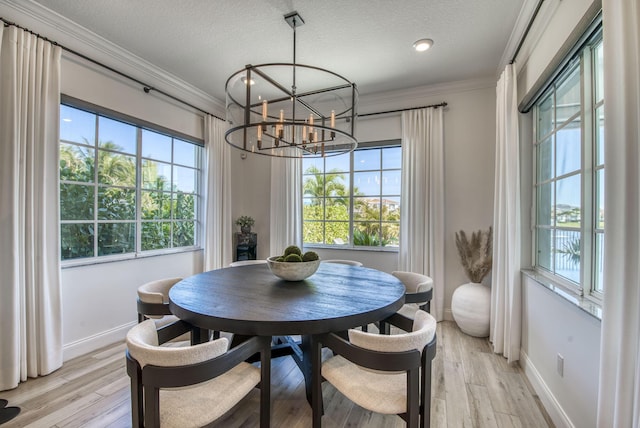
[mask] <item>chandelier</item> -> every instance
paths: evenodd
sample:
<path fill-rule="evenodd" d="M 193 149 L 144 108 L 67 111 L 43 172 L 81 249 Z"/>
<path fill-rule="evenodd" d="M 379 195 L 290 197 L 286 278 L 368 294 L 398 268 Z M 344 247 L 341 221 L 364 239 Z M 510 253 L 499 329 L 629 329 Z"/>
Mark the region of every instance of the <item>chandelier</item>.
<path fill-rule="evenodd" d="M 358 146 L 354 134 L 356 117 L 357 93 L 356 84 L 336 73 L 318 67 L 296 63 L 296 28 L 305 23 L 296 11 L 283 16 L 293 30 L 293 63 L 271 63 L 246 66 L 229 77 L 225 85 L 226 99 L 226 113 L 229 126 L 224 139 L 233 146 L 247 152 L 270 156 L 296 158 L 304 156 L 317 157 L 334 156 L 350 152 Z"/>

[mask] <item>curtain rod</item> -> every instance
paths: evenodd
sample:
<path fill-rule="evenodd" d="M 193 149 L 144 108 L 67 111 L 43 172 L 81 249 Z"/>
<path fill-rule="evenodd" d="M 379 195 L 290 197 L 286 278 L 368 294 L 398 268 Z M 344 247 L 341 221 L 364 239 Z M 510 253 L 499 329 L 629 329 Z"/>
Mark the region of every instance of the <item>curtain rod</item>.
<path fill-rule="evenodd" d="M 131 80 L 142 86 L 145 93 L 149 93 L 153 91 L 157 92 L 162 95 L 189 107 L 205 114 L 208 114 L 220 120 L 226 121 L 225 120 L 214 114 L 208 112 L 185 101 L 178 98 L 159 89 L 153 87 L 131 76 L 89 57 L 54 41 L 14 22 L 9 21 L 2 17 L 0 17 L 0 21 L 4 22 L 4 27 L 13 26 L 34 35 L 43 40 L 51 43 L 55 46 L 59 46 L 60 48 L 81 58 L 106 69 L 116 74 Z"/>
<path fill-rule="evenodd" d="M 358 114 L 358 117 L 362 117 L 376 115 L 393 113 L 407 111 L 420 109 L 427 108 L 432 108 L 445 107 L 448 105 L 447 102 L 441 102 L 441 103 L 429 105 L 418 107 L 413 107 L 401 109 L 392 110 L 362 114 Z"/>
<path fill-rule="evenodd" d="M 532 26 L 544 1 L 545 0 L 539 0 L 537 5 L 520 40 L 515 52 L 509 64 L 513 64 L 520 50 L 523 45 L 526 38 L 527 37 Z"/>

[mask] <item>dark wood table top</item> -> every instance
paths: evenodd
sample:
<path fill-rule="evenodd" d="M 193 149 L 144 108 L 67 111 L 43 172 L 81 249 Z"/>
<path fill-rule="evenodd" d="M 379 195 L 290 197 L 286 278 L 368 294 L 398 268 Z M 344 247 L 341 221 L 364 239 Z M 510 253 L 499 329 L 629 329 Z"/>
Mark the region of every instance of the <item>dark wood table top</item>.
<path fill-rule="evenodd" d="M 344 330 L 378 321 L 396 312 L 404 303 L 405 286 L 392 275 L 373 269 L 336 264 L 322 263 L 315 274 L 305 280 L 297 282 L 284 281 L 272 274 L 266 264 L 231 267 L 206 272 L 184 279 L 172 287 L 169 294 L 170 310 L 178 317 L 200 328 L 230 332 L 245 335 L 279 336 L 284 335 L 307 335 Z"/>

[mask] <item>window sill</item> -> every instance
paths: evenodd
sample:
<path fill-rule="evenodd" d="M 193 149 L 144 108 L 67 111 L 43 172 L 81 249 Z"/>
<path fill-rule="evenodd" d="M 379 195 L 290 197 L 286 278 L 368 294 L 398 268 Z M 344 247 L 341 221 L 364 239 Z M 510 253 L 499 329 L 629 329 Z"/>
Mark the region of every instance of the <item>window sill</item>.
<path fill-rule="evenodd" d="M 189 248 L 174 249 L 150 252 L 138 253 L 130 253 L 122 255 L 106 256 L 65 261 L 61 261 L 61 269 L 73 268 L 78 267 L 117 262 L 128 261 L 152 257 L 171 255 L 190 252 L 202 251 L 202 247 L 187 247 Z"/>
<path fill-rule="evenodd" d="M 368 247 L 360 246 L 356 247 L 344 246 L 331 245 L 313 244 L 303 244 L 303 248 L 308 249 L 338 250 L 343 251 L 359 251 L 378 252 L 399 253 L 399 247 Z"/>
<path fill-rule="evenodd" d="M 551 279 L 540 274 L 532 269 L 521 269 L 522 273 L 534 281 L 570 303 L 576 306 L 593 317 L 601 321 L 602 319 L 602 305 L 584 297 L 578 296 L 567 291 L 562 287 L 554 283 Z"/>

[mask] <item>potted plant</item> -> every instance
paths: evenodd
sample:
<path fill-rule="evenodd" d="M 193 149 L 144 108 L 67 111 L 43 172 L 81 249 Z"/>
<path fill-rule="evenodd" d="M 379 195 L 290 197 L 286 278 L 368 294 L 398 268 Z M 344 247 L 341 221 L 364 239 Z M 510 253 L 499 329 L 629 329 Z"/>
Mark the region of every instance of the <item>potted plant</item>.
<path fill-rule="evenodd" d="M 241 232 L 245 234 L 247 234 L 251 232 L 251 227 L 255 224 L 255 220 L 252 217 L 248 216 L 240 216 L 235 222 L 235 224 L 241 228 Z"/>
<path fill-rule="evenodd" d="M 454 319 L 462 331 L 467 334 L 478 337 L 485 337 L 489 335 L 491 293 L 490 288 L 481 283 L 492 269 L 492 231 L 491 227 L 487 230 L 480 230 L 472 233 L 469 239 L 464 231 L 456 232 L 456 244 L 462 265 L 468 278 L 471 282 L 460 286 L 455 290 L 452 297 L 451 308 Z"/>

